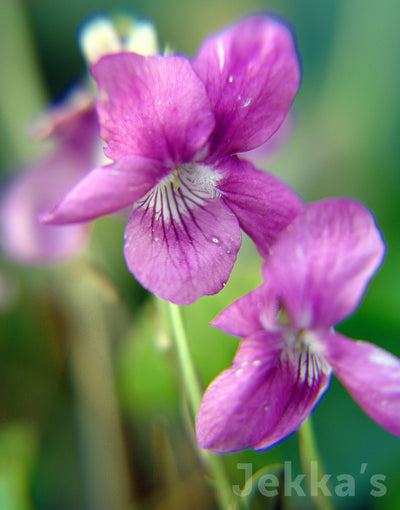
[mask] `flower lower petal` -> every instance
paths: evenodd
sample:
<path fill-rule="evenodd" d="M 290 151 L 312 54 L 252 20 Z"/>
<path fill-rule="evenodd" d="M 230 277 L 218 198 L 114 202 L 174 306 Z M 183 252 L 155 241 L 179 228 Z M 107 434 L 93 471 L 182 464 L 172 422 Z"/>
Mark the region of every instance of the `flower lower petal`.
<path fill-rule="evenodd" d="M 222 172 L 222 178 L 217 187 L 221 192 L 225 202 L 232 210 L 238 218 L 241 227 L 253 240 L 260 255 L 264 257 L 268 255 L 270 246 L 274 243 L 279 235 L 303 208 L 303 204 L 295 193 L 285 184 L 277 178 L 266 172 L 255 169 L 252 163 L 235 156 L 223 159 L 217 166 Z"/>
<path fill-rule="evenodd" d="M 178 304 L 190 304 L 202 296 L 214 294 L 220 291 L 228 280 L 241 244 L 241 233 L 237 219 L 227 206 L 216 196 L 197 188 L 194 184 L 182 178 L 177 188 L 175 182 L 169 177 L 153 190 L 143 199 L 136 203 L 131 217 L 126 227 L 124 252 L 128 267 L 140 283 L 146 288 L 160 297 Z"/>
<path fill-rule="evenodd" d="M 282 351 L 282 339 L 280 335 L 261 332 L 248 337 L 242 341 L 232 367 L 226 370 L 212 382 L 204 394 L 196 422 L 197 439 L 201 447 L 220 453 L 232 452 L 251 447 L 257 450 L 269 448 L 294 431 L 309 414 L 327 387 L 329 380 L 329 373 L 322 370 L 314 357 L 309 353 L 302 355 L 298 353 L 287 354 Z"/>
<path fill-rule="evenodd" d="M 91 220 L 103 215 L 112 213 L 131 205 L 142 197 L 164 177 L 168 170 L 159 163 L 139 156 L 129 156 L 113 164 L 95 168 L 86 176 L 54 207 L 39 216 L 41 222 L 49 224 L 65 224 L 82 222 Z"/>
<path fill-rule="evenodd" d="M 298 60 L 292 34 L 286 26 L 274 19 L 263 16 L 252 16 L 206 41 L 193 62 L 193 67 L 205 84 L 217 122 L 212 143 L 212 154 L 219 157 L 255 148 L 267 140 L 278 128 L 285 118 L 299 85 L 300 73 Z"/>
<path fill-rule="evenodd" d="M 344 199 L 331 199 L 307 205 L 303 210 L 280 236 L 264 266 L 264 277 L 275 285 L 293 325 L 300 328 L 329 327 L 342 320 L 353 311 L 360 301 L 370 279 L 381 263 L 384 252 L 384 244 L 371 213 L 362 205 L 354 200 Z"/>
<path fill-rule="evenodd" d="M 102 138 L 109 144 L 105 151 L 110 159 L 115 160 L 133 154 L 155 159 L 171 166 L 191 161 L 193 157 L 205 144 L 215 125 L 215 121 L 203 84 L 197 76 L 186 58 L 180 57 L 141 56 L 133 53 L 122 53 L 104 57 L 91 68 L 100 90 L 100 98 L 97 103 Z"/>
<path fill-rule="evenodd" d="M 286 399 L 285 407 L 282 409 L 280 418 L 276 425 L 260 442 L 252 447 L 257 451 L 264 450 L 269 448 L 297 430 L 307 418 L 326 391 L 329 386 L 331 371 L 329 367 L 309 350 L 307 350 L 301 354 L 297 353 L 296 359 L 297 363 L 296 381 L 292 385 L 289 399 L 282 391 L 282 399 Z M 282 366 L 294 362 L 286 360 L 281 362 Z M 282 371 L 283 376 L 286 373 Z"/>
<path fill-rule="evenodd" d="M 323 348 L 324 356 L 338 378 L 365 412 L 378 423 L 396 436 L 400 436 L 400 359 L 383 349 L 365 341 L 355 341 L 337 333 L 327 333 L 320 341 Z"/>

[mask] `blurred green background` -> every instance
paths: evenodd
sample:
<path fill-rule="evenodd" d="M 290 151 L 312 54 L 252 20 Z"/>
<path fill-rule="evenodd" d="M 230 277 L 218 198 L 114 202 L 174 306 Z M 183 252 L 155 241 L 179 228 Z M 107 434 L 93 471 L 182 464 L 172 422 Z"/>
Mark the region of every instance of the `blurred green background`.
<path fill-rule="evenodd" d="M 36 268 L 18 266 L 2 257 L 0 272 L 0 510 L 214 509 L 213 490 L 197 453 L 182 396 L 176 360 L 160 311 L 127 271 L 122 255 L 123 223 L 105 217 L 93 224 L 90 247 L 84 255 L 64 265 Z M 25 138 L 26 128 L 48 101 L 54 101 L 85 72 L 75 36 L 82 21 L 97 12 L 123 11 L 153 19 L 162 45 L 169 44 L 176 50 L 192 56 L 205 36 L 246 14 L 264 9 L 287 19 L 296 34 L 303 71 L 301 88 L 294 105 L 296 130 L 288 145 L 272 158 L 257 165 L 282 177 L 309 202 L 330 196 L 348 196 L 361 200 L 374 212 L 387 244 L 386 261 L 372 283 L 360 310 L 337 329 L 349 336 L 372 341 L 400 356 L 400 273 L 398 267 L 400 259 L 400 100 L 400 3 L 396 0 L 324 0 L 186 0 L 68 0 L 2 0 L 0 7 L 0 165 L 4 177 L 34 156 L 38 149 Z M 333 484 L 340 473 L 354 476 L 355 497 L 335 498 L 336 509 L 391 509 L 400 508 L 400 441 L 365 416 L 335 379 L 313 416 L 314 428 L 327 473 L 332 475 Z M 185 323 L 200 377 L 205 385 L 230 363 L 239 342 L 206 325 L 219 311 L 260 282 L 258 256 L 246 239 L 229 283 L 219 295 L 202 299 L 184 310 Z M 243 472 L 236 464 L 250 461 L 254 472 L 266 464 L 293 460 L 295 472 L 300 472 L 297 439 L 295 435 L 263 455 L 245 452 L 222 458 L 233 484 L 243 485 Z M 292 497 L 280 502 L 257 494 L 251 508 L 309 509 L 308 499 Z M 375 499 L 371 494 L 370 476 L 385 474 L 386 495 Z"/>

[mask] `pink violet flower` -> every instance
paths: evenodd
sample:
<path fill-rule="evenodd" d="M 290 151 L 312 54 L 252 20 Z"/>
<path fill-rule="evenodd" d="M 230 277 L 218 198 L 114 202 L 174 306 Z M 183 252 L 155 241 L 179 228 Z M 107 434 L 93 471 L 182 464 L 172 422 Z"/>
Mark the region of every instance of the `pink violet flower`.
<path fill-rule="evenodd" d="M 57 227 L 52 229 L 37 222 L 37 216 L 45 207 L 49 207 L 84 176 L 95 161 L 95 152 L 99 147 L 98 125 L 94 113 L 92 96 L 84 89 L 76 89 L 61 103 L 52 109 L 36 128 L 34 135 L 40 138 L 51 138 L 56 146 L 46 155 L 21 171 L 3 187 L 0 205 L 0 241 L 2 250 L 8 258 L 22 264 L 37 264 L 61 261 L 77 255 L 86 246 L 88 237 L 88 225 L 73 225 L 66 227 Z"/>
<path fill-rule="evenodd" d="M 218 293 L 228 280 L 241 244 L 240 227 L 251 237 L 262 255 L 302 207 L 300 200 L 286 185 L 273 176 L 255 169 L 250 162 L 238 158 L 235 154 L 255 148 L 269 139 L 282 123 L 296 93 L 300 78 L 299 65 L 291 32 L 280 22 L 264 16 L 256 16 L 245 20 L 206 40 L 192 63 L 183 56 L 147 57 L 125 53 L 103 57 L 91 69 L 99 88 L 98 111 L 102 137 L 108 144 L 104 154 L 115 163 L 94 169 L 53 208 L 42 215 L 42 221 L 51 224 L 67 224 L 87 221 L 132 205 L 133 209 L 125 231 L 124 253 L 129 270 L 143 286 L 162 298 L 180 304 L 189 304 L 201 296 Z"/>
<path fill-rule="evenodd" d="M 382 349 L 364 341 L 354 341 L 334 331 L 333 326 L 353 312 L 358 305 L 370 279 L 381 263 L 384 252 L 384 244 L 370 212 L 357 202 L 343 199 L 331 199 L 308 205 L 279 238 L 264 266 L 265 283 L 229 306 L 211 324 L 230 334 L 243 337 L 231 368 L 224 371 L 210 384 L 203 397 L 196 421 L 197 438 L 200 446 L 221 453 L 235 451 L 251 447 L 257 451 L 269 448 L 296 430 L 307 417 L 326 390 L 333 372 L 367 414 L 393 434 L 400 436 L 400 359 Z"/>

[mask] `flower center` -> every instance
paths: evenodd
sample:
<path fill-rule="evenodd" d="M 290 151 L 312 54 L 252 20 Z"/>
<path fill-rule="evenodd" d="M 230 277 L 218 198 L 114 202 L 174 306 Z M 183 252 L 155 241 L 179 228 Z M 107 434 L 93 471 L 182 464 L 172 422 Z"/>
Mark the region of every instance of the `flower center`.
<path fill-rule="evenodd" d="M 312 330 L 294 327 L 283 303 L 279 300 L 279 306 L 276 321 L 281 332 L 285 343 L 283 350 L 286 354 L 296 359 L 299 354 L 301 362 L 299 368 L 301 375 L 307 373 L 307 377 L 312 377 L 313 372 L 306 368 L 310 362 L 314 370 L 322 371 L 329 373 L 331 369 L 324 357 L 319 347 L 318 337 L 318 333 Z"/>
<path fill-rule="evenodd" d="M 310 343 L 307 337 L 307 332 L 303 330 L 299 330 L 297 337 L 295 341 L 295 348 L 300 354 L 304 354 L 306 352 L 310 345 Z"/>
<path fill-rule="evenodd" d="M 193 191 L 203 196 L 203 198 L 215 198 L 221 194 L 217 188 L 217 184 L 221 177 L 220 173 L 207 165 L 192 162 L 190 163 L 179 165 L 172 173 L 174 183 L 178 183 L 177 189 L 179 188 L 180 184 L 185 185 Z"/>
<path fill-rule="evenodd" d="M 144 207 L 151 208 L 154 212 L 155 221 L 162 217 L 166 225 L 174 221 L 182 223 L 183 218 L 192 216 L 192 212 L 196 207 L 207 208 L 207 203 L 219 197 L 220 193 L 216 185 L 220 178 L 220 174 L 208 166 L 195 163 L 190 163 L 177 166 L 169 175 L 164 178 L 151 190 L 147 194 L 144 198 L 137 202 L 137 207 Z"/>

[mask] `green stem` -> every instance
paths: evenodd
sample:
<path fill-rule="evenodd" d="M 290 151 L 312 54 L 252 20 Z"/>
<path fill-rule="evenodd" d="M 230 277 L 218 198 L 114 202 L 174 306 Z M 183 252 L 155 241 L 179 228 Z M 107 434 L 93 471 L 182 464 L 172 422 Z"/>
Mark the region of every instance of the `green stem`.
<path fill-rule="evenodd" d="M 197 376 L 195 365 L 191 356 L 179 306 L 168 302 L 168 311 L 172 330 L 172 334 L 181 374 L 182 380 L 186 393 L 192 417 L 194 422 L 201 401 L 202 393 L 202 389 Z M 227 510 L 234 508 L 233 493 L 232 488 L 225 472 L 224 466 L 220 457 L 205 450 L 199 448 L 199 452 L 204 463 L 208 471 L 215 482 L 215 488 L 218 505 L 221 510 Z"/>
<path fill-rule="evenodd" d="M 191 413 L 193 418 L 196 416 L 201 401 L 202 393 L 198 380 L 195 367 L 191 356 L 179 306 L 169 303 L 168 304 L 168 309 L 176 351 L 183 381 L 188 400 Z"/>
<path fill-rule="evenodd" d="M 310 417 L 302 425 L 298 432 L 299 440 L 299 446 L 302 468 L 307 480 L 309 481 L 310 495 L 315 506 L 319 510 L 335 510 L 332 501 L 332 496 L 324 493 L 321 486 L 321 490 L 313 486 L 313 481 L 321 481 L 325 475 L 322 462 L 317 448 Z"/>

